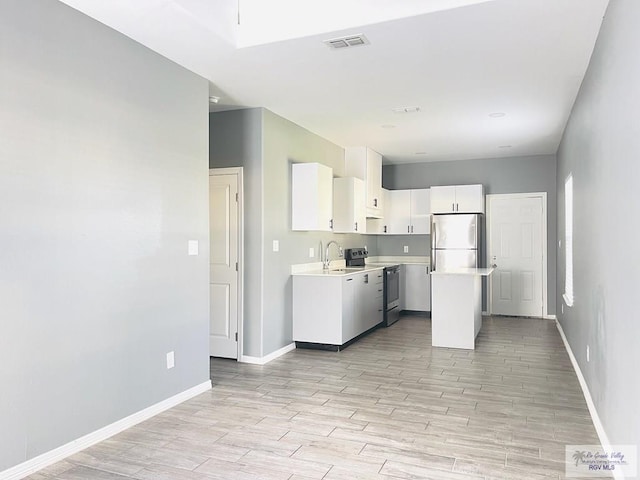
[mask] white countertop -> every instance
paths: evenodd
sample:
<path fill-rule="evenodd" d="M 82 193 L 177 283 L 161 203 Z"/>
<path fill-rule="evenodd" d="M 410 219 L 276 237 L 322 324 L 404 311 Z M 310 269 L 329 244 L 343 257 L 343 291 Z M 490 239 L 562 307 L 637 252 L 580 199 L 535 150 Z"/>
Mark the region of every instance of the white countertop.
<path fill-rule="evenodd" d="M 366 263 L 377 264 L 379 265 L 384 264 L 388 265 L 407 264 L 411 264 L 430 265 L 430 257 L 426 256 L 418 256 L 401 255 L 397 256 L 373 256 L 366 259 Z"/>
<path fill-rule="evenodd" d="M 432 271 L 429 273 L 432 275 L 468 275 L 483 276 L 487 276 L 491 275 L 495 268 L 451 268 L 446 270 Z"/>
<path fill-rule="evenodd" d="M 430 258 L 422 256 L 374 256 L 366 259 L 365 267 L 346 267 L 344 259 L 337 258 L 331 261 L 330 270 L 322 270 L 322 262 L 316 262 L 304 264 L 296 264 L 291 266 L 291 274 L 295 276 L 346 276 L 368 271 L 372 271 L 379 270 L 387 266 L 407 264 L 430 265 Z"/>
<path fill-rule="evenodd" d="M 329 270 L 317 269 L 301 271 L 292 272 L 292 276 L 346 276 L 382 270 L 385 267 L 381 265 L 368 265 L 361 267 L 331 266 Z"/>

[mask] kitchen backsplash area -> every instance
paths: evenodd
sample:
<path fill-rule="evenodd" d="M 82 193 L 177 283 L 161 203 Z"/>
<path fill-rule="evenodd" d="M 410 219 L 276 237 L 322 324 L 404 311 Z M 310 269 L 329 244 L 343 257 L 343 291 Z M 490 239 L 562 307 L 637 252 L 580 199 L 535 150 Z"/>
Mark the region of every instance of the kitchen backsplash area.
<path fill-rule="evenodd" d="M 379 256 L 430 256 L 430 235 L 377 235 L 377 247 L 376 251 Z M 405 247 L 408 247 L 408 252 L 405 252 Z M 370 256 L 371 254 L 371 247 L 370 250 Z"/>

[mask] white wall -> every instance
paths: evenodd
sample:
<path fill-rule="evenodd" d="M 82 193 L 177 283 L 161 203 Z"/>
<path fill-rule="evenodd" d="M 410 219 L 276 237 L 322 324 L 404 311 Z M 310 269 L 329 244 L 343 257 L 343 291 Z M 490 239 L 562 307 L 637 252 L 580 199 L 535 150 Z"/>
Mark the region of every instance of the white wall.
<path fill-rule="evenodd" d="M 574 192 L 574 276 L 575 305 L 557 313 L 586 380 L 605 429 L 612 444 L 640 444 L 640 384 L 638 378 L 640 326 L 638 302 L 640 262 L 638 247 L 640 242 L 640 123 L 637 118 L 640 107 L 640 2 L 633 0 L 611 0 L 585 77 L 567 126 L 558 154 L 558 239 L 564 239 L 564 182 L 569 173 L 573 174 Z M 558 303 L 564 291 L 565 251 L 563 247 L 558 254 Z M 586 347 L 590 346 L 590 362 L 586 360 Z"/>
<path fill-rule="evenodd" d="M 54 0 L 5 0 L 0 3 L 0 313 L 0 471 L 23 462 L 208 380 L 208 267 L 207 82 L 97 22 Z M 200 240 L 200 257 L 186 255 L 188 239 Z M 175 351 L 176 367 L 168 372 L 165 364 L 166 352 Z"/>

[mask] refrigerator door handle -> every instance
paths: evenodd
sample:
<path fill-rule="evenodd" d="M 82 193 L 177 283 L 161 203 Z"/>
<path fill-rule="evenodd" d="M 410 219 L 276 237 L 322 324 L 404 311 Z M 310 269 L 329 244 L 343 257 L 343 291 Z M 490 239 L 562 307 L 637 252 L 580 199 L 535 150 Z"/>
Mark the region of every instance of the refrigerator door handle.
<path fill-rule="evenodd" d="M 431 228 L 430 232 L 431 242 L 431 248 L 432 250 L 436 248 L 436 223 L 434 218 L 432 214 L 431 221 Z"/>

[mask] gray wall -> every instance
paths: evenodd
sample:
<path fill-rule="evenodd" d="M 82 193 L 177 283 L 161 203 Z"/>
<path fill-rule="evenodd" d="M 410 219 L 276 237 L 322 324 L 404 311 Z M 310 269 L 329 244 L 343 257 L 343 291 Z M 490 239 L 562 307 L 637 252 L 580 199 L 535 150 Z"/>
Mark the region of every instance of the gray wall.
<path fill-rule="evenodd" d="M 317 232 L 291 232 L 291 163 L 318 162 L 332 167 L 336 176 L 342 175 L 344 168 L 344 149 L 267 110 L 255 109 L 249 110 L 212 113 L 210 117 L 210 167 L 244 166 L 245 182 L 245 284 L 244 355 L 262 357 L 292 343 L 292 290 L 290 270 L 292 264 L 320 262 L 319 243 L 336 239 L 344 248 L 366 245 L 374 256 L 376 252 L 376 238 L 371 236 L 337 234 Z M 262 193 L 259 197 L 250 191 L 248 178 L 252 179 L 256 189 Z M 280 252 L 272 252 L 272 240 L 279 240 Z M 315 258 L 309 258 L 309 247 L 315 248 Z M 332 248 L 332 258 L 337 252 Z"/>
<path fill-rule="evenodd" d="M 397 165 L 388 165 L 383 167 L 383 186 L 388 189 L 401 189 L 426 188 L 437 185 L 475 184 L 480 183 L 484 185 L 486 194 L 524 193 L 529 192 L 547 192 L 547 232 L 548 254 L 547 266 L 548 274 L 547 297 L 548 314 L 552 315 L 556 313 L 556 251 L 554 247 L 557 243 L 557 226 L 556 157 L 552 155 L 540 156 L 516 157 L 421 163 Z M 378 254 L 383 255 L 398 254 L 410 239 L 406 236 L 395 237 L 378 241 Z"/>
<path fill-rule="evenodd" d="M 208 380 L 208 285 L 207 82 L 99 23 L 58 2 L 43 0 L 7 0 L 0 2 L 0 266 L 0 301 L 2 333 L 0 337 L 0 472 Z M 200 257 L 186 256 L 188 239 L 200 240 Z M 166 370 L 166 352 L 175 350 L 176 368 Z"/>
<path fill-rule="evenodd" d="M 291 163 L 318 162 L 331 167 L 336 177 L 344 174 L 344 149 L 269 111 L 264 109 L 264 149 L 264 315 L 263 324 L 264 339 L 263 354 L 267 354 L 290 343 L 292 339 L 292 286 L 289 265 L 320 261 L 319 241 L 326 245 L 331 240 L 335 240 L 345 248 L 367 245 L 371 254 L 375 256 L 375 237 L 356 235 L 291 231 Z M 280 240 L 280 252 L 272 252 L 272 240 Z M 309 258 L 309 247 L 314 247 L 316 258 Z M 331 258 L 336 258 L 337 253 L 335 247 L 331 247 Z"/>
<path fill-rule="evenodd" d="M 257 108 L 222 112 L 209 115 L 209 168 L 236 167 L 243 166 L 244 192 L 244 299 L 243 303 L 244 311 L 243 347 L 245 355 L 260 356 L 262 345 L 262 279 L 263 251 L 262 247 L 263 209 L 262 114 L 262 109 Z"/>
<path fill-rule="evenodd" d="M 573 307 L 564 306 L 564 313 L 557 313 L 585 378 L 609 439 L 614 444 L 640 444 L 640 385 L 637 368 L 640 363 L 638 307 L 638 273 L 640 269 L 640 256 L 637 251 L 640 240 L 640 124 L 637 117 L 640 110 L 640 57 L 637 52 L 640 41 L 640 2 L 628 0 L 611 0 L 599 36 L 589 67 L 569 120 L 558 154 L 558 230 L 560 239 L 564 239 L 564 181 L 570 172 L 574 177 L 574 282 L 575 302 Z M 558 300 L 563 303 L 565 251 L 563 247 L 558 254 Z M 590 362 L 585 361 L 587 344 L 592 352 Z"/>

